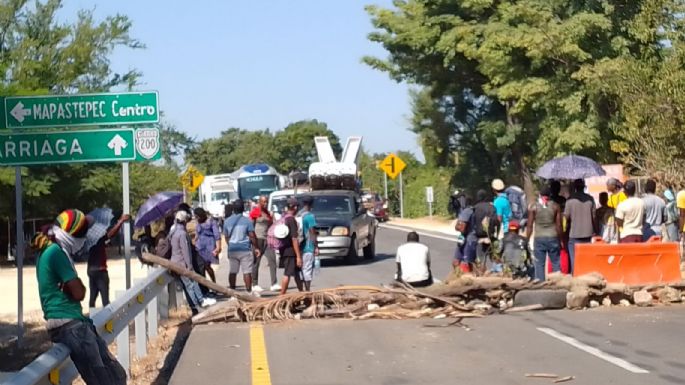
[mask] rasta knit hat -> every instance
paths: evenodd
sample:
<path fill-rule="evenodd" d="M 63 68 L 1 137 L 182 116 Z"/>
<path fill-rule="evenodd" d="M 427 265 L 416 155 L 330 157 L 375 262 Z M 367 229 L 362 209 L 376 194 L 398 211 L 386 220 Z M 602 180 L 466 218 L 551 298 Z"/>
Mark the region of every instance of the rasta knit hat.
<path fill-rule="evenodd" d="M 77 238 L 85 237 L 89 226 L 86 215 L 81 211 L 77 209 L 68 209 L 59 214 L 54 224 L 70 235 Z"/>

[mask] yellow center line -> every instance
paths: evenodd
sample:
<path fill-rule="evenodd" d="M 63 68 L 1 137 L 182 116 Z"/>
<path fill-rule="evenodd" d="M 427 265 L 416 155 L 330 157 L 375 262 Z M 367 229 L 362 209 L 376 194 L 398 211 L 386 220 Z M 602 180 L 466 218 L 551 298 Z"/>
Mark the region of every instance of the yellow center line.
<path fill-rule="evenodd" d="M 269 368 L 265 341 L 263 328 L 261 323 L 252 323 L 250 326 L 250 339 L 251 361 L 252 385 L 271 385 L 271 380 Z"/>

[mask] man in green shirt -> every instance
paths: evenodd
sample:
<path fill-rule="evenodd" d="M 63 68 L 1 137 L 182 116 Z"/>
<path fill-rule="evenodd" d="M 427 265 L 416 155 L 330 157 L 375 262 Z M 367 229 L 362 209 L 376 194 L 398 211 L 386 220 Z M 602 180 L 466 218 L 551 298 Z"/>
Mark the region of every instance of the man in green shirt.
<path fill-rule="evenodd" d="M 39 233 L 32 240 L 32 247 L 38 251 L 36 270 L 42 309 L 47 323 L 48 334 L 53 342 L 65 345 L 70 351 L 70 356 L 86 385 L 113 385 L 126 384 L 126 374 L 124 369 L 110 353 L 105 342 L 98 335 L 90 319 L 83 315 L 80 302 L 85 298 L 86 289 L 76 272 L 71 257 L 83 248 L 89 224 L 84 213 L 78 210 L 70 209 L 61 213 L 47 234 Z"/>

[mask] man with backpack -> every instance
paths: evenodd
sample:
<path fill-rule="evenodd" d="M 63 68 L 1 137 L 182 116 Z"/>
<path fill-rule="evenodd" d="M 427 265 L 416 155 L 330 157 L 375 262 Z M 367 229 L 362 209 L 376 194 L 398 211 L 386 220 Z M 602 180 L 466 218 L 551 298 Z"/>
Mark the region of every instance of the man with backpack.
<path fill-rule="evenodd" d="M 473 207 L 472 228 L 478 243 L 477 256 L 483 263 L 491 253 L 492 240 L 496 238 L 497 234 L 498 222 L 494 207 L 488 198 L 488 193 L 484 190 L 479 190 L 476 195 L 477 201 Z"/>
<path fill-rule="evenodd" d="M 303 286 L 301 276 L 301 271 L 303 264 L 302 253 L 300 247 L 299 231 L 297 222 L 295 218 L 299 205 L 297 199 L 293 197 L 288 199 L 285 211 L 284 216 L 280 219 L 269 229 L 268 240 L 271 247 L 278 250 L 281 258 L 282 265 L 284 269 L 284 275 L 282 279 L 280 294 L 284 296 L 287 291 L 291 277 L 294 277 L 298 290 L 303 292 Z"/>
<path fill-rule="evenodd" d="M 504 229 L 508 229 L 509 221 L 512 215 L 511 205 L 505 191 L 505 183 L 500 179 L 494 179 L 491 185 L 492 189 L 496 196 L 496 197 L 493 203 L 500 227 L 497 238 L 502 240 Z"/>
<path fill-rule="evenodd" d="M 301 219 L 301 226 L 300 226 L 303 237 L 301 244 L 302 258 L 302 278 L 304 282 L 305 291 L 310 291 L 311 287 L 311 282 L 313 278 L 314 272 L 316 255 L 318 255 L 316 225 L 316 220 L 314 215 L 311 210 L 314 200 L 311 196 L 306 196 L 302 198 L 303 210 L 299 216 Z"/>
<path fill-rule="evenodd" d="M 226 219 L 224 226 L 224 234 L 228 249 L 229 271 L 229 285 L 231 289 L 236 290 L 236 283 L 237 275 L 242 269 L 245 288 L 247 292 L 259 296 L 257 292 L 253 293 L 252 286 L 252 274 L 255 257 L 261 256 L 254 230 L 254 226 L 251 220 L 243 215 L 246 207 L 240 199 L 233 204 L 233 215 Z"/>

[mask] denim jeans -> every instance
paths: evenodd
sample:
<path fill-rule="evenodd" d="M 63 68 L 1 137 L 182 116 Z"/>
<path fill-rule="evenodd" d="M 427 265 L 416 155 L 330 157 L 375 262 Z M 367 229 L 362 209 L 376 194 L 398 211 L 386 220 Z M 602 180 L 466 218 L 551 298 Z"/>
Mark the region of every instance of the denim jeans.
<path fill-rule="evenodd" d="M 65 344 L 70 349 L 70 357 L 86 385 L 125 385 L 127 380 L 125 370 L 117 360 L 110 353 L 107 346 L 89 321 L 76 321 L 49 331 L 50 338 L 55 343 Z"/>
<path fill-rule="evenodd" d="M 558 238 L 554 237 L 541 237 L 534 239 L 534 259 L 535 279 L 542 281 L 545 281 L 545 267 L 547 256 L 549 256 L 552 266 L 553 273 L 561 270 L 560 259 L 560 243 Z"/>
<path fill-rule="evenodd" d="M 192 303 L 188 304 L 193 308 L 200 308 L 202 302 L 204 298 L 201 291 L 199 284 L 195 281 L 187 277 L 181 276 L 180 279 L 183 284 L 188 297 Z"/>
<path fill-rule="evenodd" d="M 570 238 L 568 243 L 569 263 L 569 274 L 573 274 L 574 269 L 575 265 L 575 244 L 582 244 L 591 243 L 592 239 L 591 237 L 587 238 Z"/>
<path fill-rule="evenodd" d="M 103 307 L 109 305 L 110 302 L 109 297 L 109 289 L 110 281 L 108 273 L 105 269 L 104 271 L 88 271 L 89 282 L 90 296 L 89 303 L 89 307 L 93 308 L 96 307 L 96 300 L 99 294 L 101 297 Z"/>

